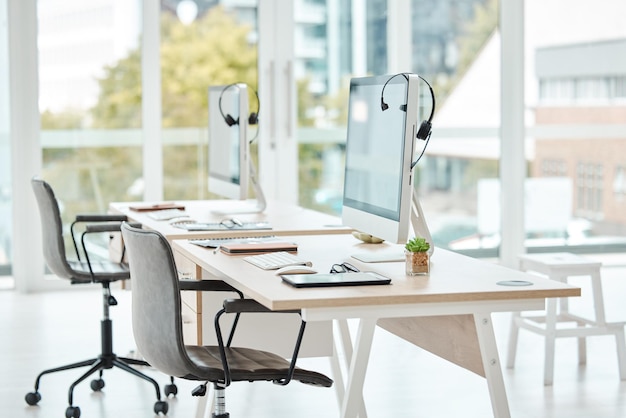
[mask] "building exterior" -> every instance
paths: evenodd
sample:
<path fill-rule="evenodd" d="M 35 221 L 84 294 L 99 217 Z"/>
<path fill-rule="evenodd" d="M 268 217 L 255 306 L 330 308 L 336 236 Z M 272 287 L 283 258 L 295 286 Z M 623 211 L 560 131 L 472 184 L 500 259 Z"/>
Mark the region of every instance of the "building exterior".
<path fill-rule="evenodd" d="M 530 165 L 532 177 L 563 176 L 571 178 L 573 185 L 573 215 L 594 222 L 594 232 L 613 235 L 626 233 L 626 130 L 614 129 L 609 137 L 599 138 L 594 135 L 594 124 L 610 130 L 612 126 L 623 127 L 626 122 L 626 38 L 605 41 L 540 48 L 536 52 L 536 74 L 539 85 L 539 98 L 535 111 L 536 125 L 542 126 L 562 125 L 572 127 L 580 126 L 582 130 L 573 137 L 567 135 L 571 130 L 564 129 L 563 137 L 549 139 L 538 136 L 535 141 L 535 156 Z"/>

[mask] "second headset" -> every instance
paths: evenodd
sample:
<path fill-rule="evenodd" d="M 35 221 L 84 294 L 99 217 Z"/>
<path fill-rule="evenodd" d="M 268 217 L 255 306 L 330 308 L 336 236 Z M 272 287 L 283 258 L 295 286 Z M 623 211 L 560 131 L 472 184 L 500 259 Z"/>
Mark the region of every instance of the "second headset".
<path fill-rule="evenodd" d="M 224 119 L 225 123 L 229 126 L 231 126 L 239 124 L 239 118 L 235 119 L 229 114 L 224 114 L 222 107 L 222 98 L 225 92 L 231 88 L 235 88 L 239 89 L 242 83 L 233 83 L 224 87 L 221 91 L 218 104 L 220 113 Z M 248 84 L 248 86 L 254 93 L 256 97 L 257 101 L 257 107 L 256 111 L 251 112 L 248 117 L 248 125 L 254 125 L 258 124 L 258 120 L 260 108 L 260 102 L 259 97 L 257 91 L 252 88 Z"/>

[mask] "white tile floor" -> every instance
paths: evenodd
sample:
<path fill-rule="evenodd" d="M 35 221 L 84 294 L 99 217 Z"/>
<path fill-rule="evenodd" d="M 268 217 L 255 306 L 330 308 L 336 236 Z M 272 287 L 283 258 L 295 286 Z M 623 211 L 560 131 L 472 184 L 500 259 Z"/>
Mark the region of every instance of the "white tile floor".
<path fill-rule="evenodd" d="M 32 389 L 36 375 L 43 369 L 89 358 L 99 351 L 100 290 L 95 286 L 64 292 L 23 294 L 0 290 L 0 417 L 64 417 L 69 383 L 82 371 L 67 371 L 43 377 L 40 389 L 43 398 L 37 407 L 27 407 L 23 396 Z M 557 340 L 554 382 L 552 387 L 543 387 L 543 339 L 521 330 L 516 367 L 503 373 L 512 416 L 518 418 L 551 418 L 626 417 L 626 383 L 619 380 L 614 339 L 602 336 L 588 339 L 588 364 L 582 367 L 577 364 L 575 339 Z M 455 366 L 378 329 L 376 333 L 364 391 L 369 417 L 472 417 L 481 418 L 493 416 L 485 380 Z M 266 383 L 236 383 L 227 390 L 227 409 L 233 418 L 338 417 L 338 410 L 334 390 L 311 387 L 295 383 L 282 387 Z M 149 384 L 117 369 L 105 372 L 106 386 L 101 394 L 92 392 L 87 381 L 79 385 L 75 392 L 75 404 L 80 406 L 83 418 L 153 417 L 154 391 Z M 626 321 L 626 265 L 603 267 L 603 281 L 608 318 L 615 321 Z M 130 293 L 116 290 L 119 306 L 112 308 L 115 351 L 124 356 L 134 347 L 130 322 Z M 189 395 L 195 384 L 178 380 L 179 395 L 170 401 L 169 417 L 194 417 L 197 400 Z M 504 365 L 508 338 L 509 314 L 494 314 L 494 324 L 501 360 Z M 328 359 L 303 359 L 301 365 L 331 374 Z M 145 369 L 163 385 L 169 381 L 167 377 L 151 369 Z M 583 295 L 587 294 L 585 278 L 576 278 L 573 282 L 583 287 Z M 585 313 L 584 298 L 571 304 Z"/>

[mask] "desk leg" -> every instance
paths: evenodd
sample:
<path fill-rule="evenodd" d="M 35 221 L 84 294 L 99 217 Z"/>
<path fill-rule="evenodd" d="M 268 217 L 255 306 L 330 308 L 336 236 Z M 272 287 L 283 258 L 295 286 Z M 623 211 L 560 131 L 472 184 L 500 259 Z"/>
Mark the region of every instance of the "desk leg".
<path fill-rule="evenodd" d="M 493 410 L 495 418 L 510 418 L 510 413 L 497 348 L 490 314 L 484 314 L 474 314 L 474 318 L 481 355 L 490 395 Z"/>
<path fill-rule="evenodd" d="M 213 410 L 213 402 L 211 402 L 207 412 L 207 405 L 209 398 L 213 400 L 212 385 L 207 385 L 207 392 L 204 396 L 198 397 L 195 418 L 201 418 L 210 417 Z"/>
<path fill-rule="evenodd" d="M 341 418 L 356 418 L 360 408 L 363 404 L 363 386 L 370 354 L 372 342 L 377 320 L 376 318 L 364 318 L 360 320 L 355 343 L 355 351 L 350 362 L 346 392 L 341 411 Z"/>
<path fill-rule="evenodd" d="M 343 319 L 335 321 L 338 331 L 338 336 L 334 339 L 332 365 L 331 363 L 335 379 L 335 387 L 339 405 L 343 405 L 345 397 L 345 386 L 343 381 L 343 377 L 341 369 L 342 365 L 339 361 L 340 357 L 339 352 L 337 349 L 337 344 L 341 341 L 341 349 L 344 353 L 345 361 L 344 366 L 348 369 L 352 360 L 353 352 L 352 342 L 348 325 L 347 320 Z M 359 418 L 367 418 L 367 413 L 361 391 L 360 397 Z"/>
<path fill-rule="evenodd" d="M 546 303 L 545 344 L 544 353 L 545 351 L 544 368 L 544 385 L 549 386 L 553 384 L 554 366 L 554 358 L 556 334 L 557 312 L 557 300 L 554 298 L 547 298 Z M 579 347 L 579 355 L 580 353 L 580 345 Z"/>

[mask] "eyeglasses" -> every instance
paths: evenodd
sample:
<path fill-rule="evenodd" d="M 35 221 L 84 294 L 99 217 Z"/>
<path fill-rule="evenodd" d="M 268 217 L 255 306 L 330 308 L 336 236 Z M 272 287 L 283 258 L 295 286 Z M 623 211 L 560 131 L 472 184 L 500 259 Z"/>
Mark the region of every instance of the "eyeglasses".
<path fill-rule="evenodd" d="M 352 265 L 346 262 L 338 264 L 334 264 L 331 266 L 330 273 L 342 273 L 355 272 L 359 272 L 359 269 Z"/>
<path fill-rule="evenodd" d="M 230 218 L 232 219 L 227 219 L 220 221 L 220 225 L 230 229 L 234 228 L 236 226 L 242 227 L 243 223 L 239 220 L 235 218 Z"/>

